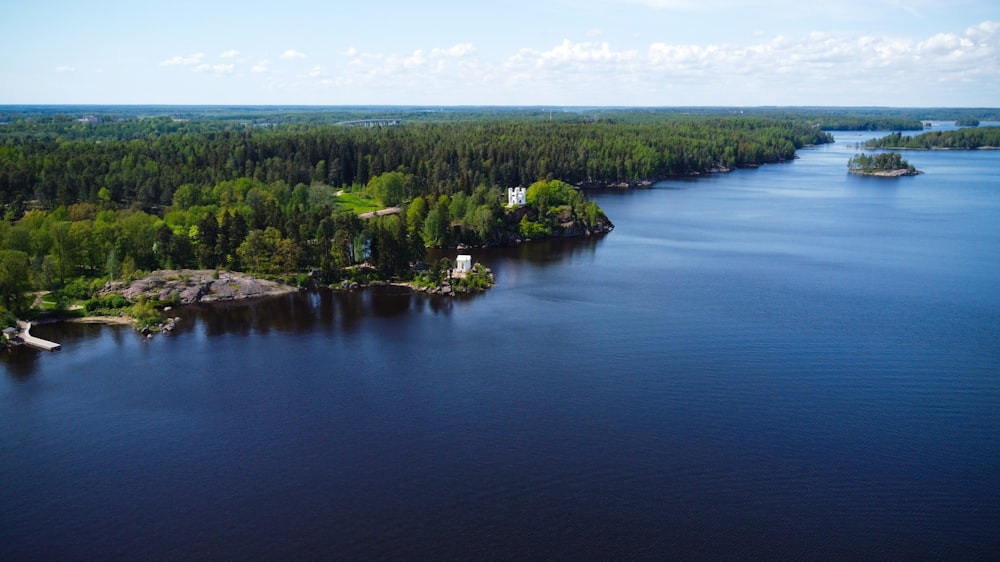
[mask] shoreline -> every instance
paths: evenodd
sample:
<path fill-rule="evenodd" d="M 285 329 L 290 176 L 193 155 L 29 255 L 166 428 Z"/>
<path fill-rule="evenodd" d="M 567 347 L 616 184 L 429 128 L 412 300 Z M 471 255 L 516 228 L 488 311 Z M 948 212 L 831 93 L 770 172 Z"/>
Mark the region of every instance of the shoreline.
<path fill-rule="evenodd" d="M 869 150 L 885 150 L 916 151 L 968 151 L 985 150 L 987 151 L 1000 150 L 1000 146 L 982 146 L 965 148 L 959 147 L 946 147 L 933 146 L 924 148 L 912 147 L 865 147 Z"/>
<path fill-rule="evenodd" d="M 135 320 L 128 316 L 85 316 L 82 317 L 59 319 L 54 320 L 54 322 L 64 322 L 78 324 L 93 324 L 112 325 L 135 326 Z"/>
<path fill-rule="evenodd" d="M 752 170 L 767 165 L 788 163 L 800 157 L 796 154 L 793 158 L 753 164 L 747 164 L 730 167 L 718 166 L 706 170 L 689 172 L 681 174 L 673 174 L 658 178 L 622 181 L 616 180 L 599 181 L 593 180 L 574 183 L 574 187 L 582 190 L 597 189 L 625 189 L 648 188 L 660 182 L 673 180 L 697 178 L 717 174 L 730 173 L 741 169 Z M 819 145 L 806 145 L 802 148 L 805 148 Z"/>
<path fill-rule="evenodd" d="M 919 170 L 912 171 L 905 169 L 895 169 L 893 170 L 872 170 L 868 171 L 862 170 L 848 170 L 849 174 L 872 177 L 891 178 L 895 178 L 907 176 L 915 176 L 925 173 Z"/>

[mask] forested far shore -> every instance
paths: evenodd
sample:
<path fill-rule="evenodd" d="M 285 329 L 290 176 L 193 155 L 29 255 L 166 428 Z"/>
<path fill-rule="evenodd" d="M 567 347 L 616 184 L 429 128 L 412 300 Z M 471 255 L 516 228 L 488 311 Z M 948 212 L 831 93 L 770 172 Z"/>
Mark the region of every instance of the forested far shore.
<path fill-rule="evenodd" d="M 832 141 L 830 135 L 806 124 L 762 118 L 734 117 L 633 123 L 496 120 L 375 127 L 352 127 L 311 124 L 191 133 L 149 134 L 133 140 L 35 140 L 4 136 L 0 127 L 0 204 L 33 199 L 46 209 L 81 202 L 99 203 L 99 192 L 104 187 L 114 203 L 150 206 L 172 204 L 175 191 L 185 184 L 203 187 L 243 178 L 269 184 L 283 182 L 289 186 L 328 185 L 338 189 L 361 186 L 383 173 L 398 171 L 410 178 L 405 197 L 471 192 L 478 186 L 526 186 L 539 179 L 551 177 L 573 184 L 610 185 L 790 160 L 798 147 Z M 150 119 L 149 126 L 155 130 L 158 122 Z"/>
<path fill-rule="evenodd" d="M 113 139 L 122 140 L 137 138 L 154 131 L 158 134 L 297 125 L 362 124 L 377 120 L 394 120 L 401 123 L 453 123 L 493 120 L 635 123 L 742 116 L 799 122 L 825 130 L 922 130 L 924 120 L 1000 120 L 1000 110 L 985 108 L 800 107 L 546 107 L 468 106 L 464 107 L 412 106 L 134 106 L 88 105 L 11 106 L 0 106 L 0 134 L 45 140 Z M 151 120 L 153 127 L 142 122 Z"/>
<path fill-rule="evenodd" d="M 867 148 L 906 149 L 926 150 L 931 149 L 953 149 L 968 150 L 984 148 L 1000 149 L 1000 126 L 987 126 L 985 127 L 972 127 L 946 131 L 938 131 L 928 132 L 914 136 L 908 136 L 898 132 L 868 141 L 863 145 Z"/>

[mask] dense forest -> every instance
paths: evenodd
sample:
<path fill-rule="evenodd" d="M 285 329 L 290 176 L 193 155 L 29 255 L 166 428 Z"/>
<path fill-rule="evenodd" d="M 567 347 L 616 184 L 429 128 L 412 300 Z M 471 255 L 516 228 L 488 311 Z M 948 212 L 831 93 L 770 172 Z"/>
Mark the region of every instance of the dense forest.
<path fill-rule="evenodd" d="M 267 127 L 294 124 L 331 125 L 375 119 L 393 119 L 409 124 L 420 123 L 436 124 L 494 120 L 633 123 L 729 117 L 760 117 L 804 124 L 828 130 L 921 130 L 926 119 L 944 120 L 967 119 L 1000 120 L 1000 113 L 995 109 L 916 108 L 772 107 L 727 108 L 723 107 L 654 107 L 648 108 L 578 107 L 460 107 L 396 106 L 243 106 L 237 107 L 215 106 L 0 106 L 0 125 L 4 126 L 3 135 L 53 139 L 106 138 L 127 139 L 145 135 L 149 130 L 140 121 L 160 117 L 171 118 L 158 123 L 159 132 L 200 132 L 247 127 Z"/>
<path fill-rule="evenodd" d="M 685 119 L 658 123 L 626 123 L 507 120 L 377 127 L 356 127 L 288 124 L 278 127 L 254 127 L 237 130 L 159 133 L 170 126 L 171 118 L 141 119 L 145 134 L 133 139 L 34 140 L 0 135 L 0 194 L 4 205 L 18 198 L 38 201 L 45 209 L 80 202 L 98 202 L 98 191 L 106 187 L 112 200 L 122 204 L 171 205 L 175 191 L 182 185 L 210 186 L 244 177 L 268 184 L 281 181 L 291 186 L 323 184 L 339 188 L 365 184 L 385 172 L 399 171 L 411 178 L 404 196 L 449 194 L 482 186 L 518 186 L 551 176 L 573 184 L 605 184 L 646 180 L 792 159 L 797 147 L 831 140 L 827 134 L 809 126 L 760 118 Z M 131 130 L 139 126 L 128 122 L 106 124 L 116 130 Z M 73 122 L 71 130 L 88 124 Z"/>
<path fill-rule="evenodd" d="M 994 126 L 966 128 L 948 131 L 940 131 L 928 132 L 914 136 L 907 136 L 897 132 L 880 138 L 867 141 L 864 145 L 869 148 L 918 149 L 961 149 L 1000 148 L 1000 127 Z"/>
<path fill-rule="evenodd" d="M 58 302 L 90 298 L 107 280 L 132 278 L 144 271 L 173 268 L 235 269 L 267 276 L 294 276 L 327 282 L 343 279 L 382 279 L 411 276 L 427 247 L 509 244 L 536 238 L 606 232 L 612 224 L 578 187 L 636 185 L 671 176 L 696 174 L 793 159 L 798 147 L 832 141 L 824 127 L 861 128 L 892 123 L 909 126 L 912 117 L 873 111 L 810 114 L 775 108 L 746 111 L 690 108 L 637 110 L 601 109 L 294 108 L 5 108 L 0 108 L 0 295 L 2 308 L 12 312 L 29 306 L 24 294 L 32 290 L 52 291 Z M 506 187 L 528 186 L 526 206 L 507 208 Z M 365 219 L 362 212 L 390 207 L 388 212 Z"/>

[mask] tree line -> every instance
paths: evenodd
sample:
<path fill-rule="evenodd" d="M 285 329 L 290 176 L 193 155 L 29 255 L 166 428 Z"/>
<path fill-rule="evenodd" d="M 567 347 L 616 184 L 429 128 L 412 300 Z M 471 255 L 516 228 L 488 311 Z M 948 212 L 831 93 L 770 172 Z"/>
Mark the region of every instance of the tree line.
<path fill-rule="evenodd" d="M 995 126 L 966 128 L 948 131 L 934 131 L 912 136 L 902 135 L 899 131 L 880 138 L 867 141 L 864 145 L 869 148 L 920 149 L 976 149 L 986 147 L 1000 147 L 1000 127 Z"/>
<path fill-rule="evenodd" d="M 886 171 L 905 170 L 910 173 L 915 173 L 917 169 L 906 161 L 902 159 L 900 154 L 895 152 L 884 152 L 873 154 L 857 154 L 850 158 L 848 162 L 848 167 L 849 171 L 857 173 L 868 173 L 880 171 Z"/>
<path fill-rule="evenodd" d="M 97 201 L 101 188 L 106 188 L 114 202 L 150 206 L 172 204 L 174 192 L 185 183 L 204 186 L 245 177 L 268 184 L 282 181 L 289 185 L 324 184 L 340 188 L 365 184 L 385 172 L 398 171 L 413 178 L 406 196 L 469 193 L 477 186 L 522 186 L 550 175 L 572 184 L 647 180 L 792 159 L 800 146 L 830 141 L 826 133 L 806 125 L 760 118 L 725 118 L 646 123 L 495 121 L 408 125 L 376 129 L 307 125 L 186 133 L 153 134 L 132 140 L 42 140 L 0 137 L 0 204 L 33 199 L 46 208 Z"/>

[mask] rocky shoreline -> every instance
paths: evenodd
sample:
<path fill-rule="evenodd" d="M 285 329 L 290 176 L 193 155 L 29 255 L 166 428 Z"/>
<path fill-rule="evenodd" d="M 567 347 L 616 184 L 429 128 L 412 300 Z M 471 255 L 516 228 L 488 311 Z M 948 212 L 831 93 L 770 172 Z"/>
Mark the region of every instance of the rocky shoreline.
<path fill-rule="evenodd" d="M 870 171 L 860 170 L 849 170 L 849 173 L 862 176 L 881 177 L 885 177 L 889 178 L 894 177 L 913 176 L 923 174 L 924 172 L 918 170 L 898 169 L 892 170 L 874 170 Z"/>
<path fill-rule="evenodd" d="M 239 300 L 284 294 L 296 291 L 295 287 L 274 281 L 256 278 L 244 273 L 230 271 L 181 269 L 156 271 L 145 277 L 128 283 L 114 282 L 108 283 L 100 293 L 101 297 L 117 292 L 133 303 L 142 296 L 157 302 L 177 304 L 189 304 Z"/>

